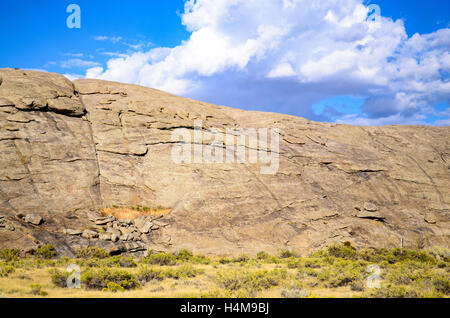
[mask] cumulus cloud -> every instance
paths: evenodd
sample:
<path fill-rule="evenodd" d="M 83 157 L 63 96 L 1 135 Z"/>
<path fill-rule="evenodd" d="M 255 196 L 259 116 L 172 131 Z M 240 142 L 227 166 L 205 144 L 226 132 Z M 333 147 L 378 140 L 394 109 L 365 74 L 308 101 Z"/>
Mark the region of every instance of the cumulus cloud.
<path fill-rule="evenodd" d="M 304 116 L 311 119 L 327 119 L 327 113 L 339 115 L 339 122 L 363 124 L 422 123 L 426 113 L 432 112 L 432 105 L 450 101 L 450 84 L 448 77 L 450 70 L 450 28 L 444 28 L 430 34 L 417 34 L 408 38 L 403 21 L 382 17 L 368 22 L 368 9 L 361 0 L 331 0 L 325 1 L 291 0 L 191 0 L 186 2 L 182 23 L 191 34 L 189 39 L 174 48 L 155 48 L 113 57 L 106 63 L 106 67 L 94 66 L 87 71 L 86 77 L 128 82 L 157 88 L 177 94 L 216 103 L 261 110 L 272 110 Z M 364 97 L 366 101 L 358 114 L 339 114 L 329 109 L 320 117 L 314 111 L 313 104 L 326 98 L 346 95 Z"/>
<path fill-rule="evenodd" d="M 72 58 L 59 62 L 50 62 L 47 64 L 52 65 L 56 65 L 64 69 L 77 68 L 86 68 L 84 69 L 100 66 L 98 65 L 102 65 L 98 62 L 88 60 L 84 60 L 79 58 Z"/>
<path fill-rule="evenodd" d="M 122 37 L 118 36 L 107 36 L 102 35 L 98 36 L 94 36 L 93 39 L 97 41 L 111 41 L 113 43 L 117 43 L 121 41 L 122 41 Z"/>

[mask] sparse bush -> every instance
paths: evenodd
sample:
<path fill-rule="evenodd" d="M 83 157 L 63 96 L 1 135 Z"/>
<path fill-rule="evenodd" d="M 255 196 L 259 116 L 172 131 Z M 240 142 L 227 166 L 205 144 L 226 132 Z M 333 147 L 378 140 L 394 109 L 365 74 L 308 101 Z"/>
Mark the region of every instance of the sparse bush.
<path fill-rule="evenodd" d="M 189 265 L 183 265 L 182 267 L 176 268 L 166 269 L 168 270 L 164 271 L 164 275 L 169 278 L 179 279 L 182 278 L 189 278 L 197 276 L 197 275 L 203 271 L 201 271 Z"/>
<path fill-rule="evenodd" d="M 311 294 L 310 292 L 304 289 L 299 288 L 297 289 L 282 289 L 280 294 L 282 298 L 306 298 L 310 296 Z"/>
<path fill-rule="evenodd" d="M 270 254 L 267 253 L 263 251 L 261 251 L 257 253 L 256 258 L 260 260 L 266 260 L 270 258 Z"/>
<path fill-rule="evenodd" d="M 353 282 L 350 286 L 350 288 L 352 291 L 356 291 L 361 292 L 365 290 L 365 283 L 362 281 L 357 281 Z"/>
<path fill-rule="evenodd" d="M 4 249 L 0 250 L 0 259 L 2 259 L 8 261 L 16 260 L 20 258 L 20 253 L 22 252 L 18 249 Z"/>
<path fill-rule="evenodd" d="M 416 298 L 419 296 L 417 292 L 413 289 L 401 286 L 395 286 L 389 285 L 389 286 L 376 289 L 373 290 L 366 295 L 367 297 L 380 298 Z"/>
<path fill-rule="evenodd" d="M 271 288 L 271 287 L 279 285 L 281 281 L 287 278 L 287 270 L 274 270 L 270 271 L 264 270 L 253 271 L 245 270 L 229 270 L 227 271 L 221 271 L 216 273 L 215 280 L 220 286 L 229 290 L 234 291 L 242 289 L 253 292 Z"/>
<path fill-rule="evenodd" d="M 310 296 L 311 294 L 310 292 L 306 290 L 304 284 L 298 281 L 294 281 L 296 282 L 291 283 L 283 288 L 280 293 L 281 297 L 284 298 L 305 298 Z"/>
<path fill-rule="evenodd" d="M 351 246 L 352 245 L 348 242 L 347 242 L 343 244 L 337 244 L 330 246 L 327 248 L 327 252 L 329 256 L 337 258 L 341 258 L 351 260 L 357 259 L 358 258 L 358 254 L 355 248 Z"/>
<path fill-rule="evenodd" d="M 12 265 L 5 263 L 1 262 L 3 263 L 0 263 L 0 277 L 7 277 L 7 276 L 15 271 L 14 267 Z"/>
<path fill-rule="evenodd" d="M 442 276 L 437 276 L 433 278 L 432 282 L 434 287 L 436 291 L 442 293 L 446 295 L 450 295 L 450 280 L 448 277 Z"/>
<path fill-rule="evenodd" d="M 137 267 L 137 263 L 134 261 L 132 257 L 125 257 L 118 255 L 106 259 L 103 263 L 105 267 L 106 266 L 110 267 L 112 266 L 116 266 L 124 268 L 132 268 Z"/>
<path fill-rule="evenodd" d="M 232 259 L 232 262 L 239 263 L 244 263 L 250 260 L 250 257 L 248 255 L 242 254 L 244 255 L 241 255 Z"/>
<path fill-rule="evenodd" d="M 108 257 L 109 256 L 108 252 L 101 248 L 95 247 L 85 247 L 87 248 L 82 248 L 76 251 L 76 256 L 77 258 L 88 259 L 94 258 L 103 259 Z"/>
<path fill-rule="evenodd" d="M 287 267 L 292 269 L 296 268 L 300 268 L 304 266 L 304 262 L 302 260 L 296 259 L 289 259 L 287 263 Z"/>
<path fill-rule="evenodd" d="M 323 282 L 328 287 L 334 288 L 349 285 L 354 282 L 363 279 L 364 267 L 354 261 L 342 260 L 339 262 L 337 262 L 330 267 L 324 268 L 319 272 L 317 276 L 319 280 Z"/>
<path fill-rule="evenodd" d="M 191 260 L 194 256 L 193 253 L 185 249 L 184 249 L 174 254 L 176 255 L 177 260 L 183 261 L 187 261 Z"/>
<path fill-rule="evenodd" d="M 280 262 L 278 257 L 271 255 L 263 251 L 257 253 L 256 258 L 257 260 L 262 261 L 265 263 L 270 263 L 277 264 Z"/>
<path fill-rule="evenodd" d="M 108 283 L 112 282 L 117 284 L 126 289 L 132 289 L 140 286 L 135 276 L 135 275 L 123 270 L 111 269 L 102 268 L 97 270 L 89 269 L 83 272 L 81 276 L 81 280 L 82 284 L 84 284 L 86 288 L 91 289 L 103 290 L 104 288 L 108 288 Z"/>
<path fill-rule="evenodd" d="M 294 252 L 287 250 L 281 250 L 279 256 L 279 258 L 283 259 L 286 258 L 299 257 L 299 255 Z"/>
<path fill-rule="evenodd" d="M 409 261 L 414 261 L 424 263 L 435 263 L 435 259 L 425 251 L 419 251 L 403 249 L 398 248 L 389 251 L 385 257 L 385 259 L 388 263 L 392 264 L 400 262 Z"/>
<path fill-rule="evenodd" d="M 231 260 L 230 259 L 225 257 L 221 257 L 219 260 L 219 263 L 222 264 L 227 264 L 231 263 Z"/>
<path fill-rule="evenodd" d="M 34 251 L 34 255 L 39 258 L 44 259 L 50 259 L 55 257 L 57 253 L 56 252 L 55 248 L 50 244 L 47 244 L 38 248 Z"/>
<path fill-rule="evenodd" d="M 53 269 L 48 272 L 51 274 L 51 280 L 54 285 L 61 288 L 66 288 L 67 286 L 67 280 L 70 274 L 67 272 L 63 272 L 59 270 L 55 269 Z"/>
<path fill-rule="evenodd" d="M 37 284 L 32 284 L 31 286 L 30 284 L 31 291 L 29 292 L 33 295 L 40 296 L 45 296 L 49 294 L 41 288 L 44 288 L 41 285 Z"/>
<path fill-rule="evenodd" d="M 108 284 L 107 282 L 107 287 L 102 290 L 104 292 L 108 291 L 113 292 L 124 291 L 124 287 L 118 284 L 113 282 L 109 282 Z"/>
<path fill-rule="evenodd" d="M 164 279 L 164 275 L 162 270 L 158 269 L 144 267 L 138 272 L 137 277 L 138 281 L 142 284 L 144 284 L 152 280 L 162 280 Z"/>
<path fill-rule="evenodd" d="M 165 253 L 158 253 L 156 254 L 151 254 L 146 256 L 144 260 L 144 262 L 148 263 L 149 264 L 158 265 L 165 266 L 163 265 L 169 266 L 174 265 L 178 262 L 175 256 L 171 254 Z"/>

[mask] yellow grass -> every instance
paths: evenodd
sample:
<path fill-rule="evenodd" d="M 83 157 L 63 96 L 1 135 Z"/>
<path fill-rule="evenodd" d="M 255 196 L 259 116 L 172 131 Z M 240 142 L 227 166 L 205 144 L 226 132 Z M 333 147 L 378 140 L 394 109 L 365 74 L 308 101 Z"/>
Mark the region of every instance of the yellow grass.
<path fill-rule="evenodd" d="M 212 277 L 220 270 L 238 270 L 243 268 L 237 264 L 215 265 L 199 265 L 194 266 L 198 269 L 204 270 L 204 273 L 198 275 L 194 278 L 182 279 L 171 279 L 167 278 L 162 281 L 151 281 L 146 284 L 136 289 L 117 292 L 81 289 L 72 289 L 56 287 L 52 282 L 48 268 L 32 269 L 18 269 L 8 277 L 0 278 L 0 297 L 17 298 L 39 298 L 43 297 L 58 298 L 197 298 L 212 291 L 218 290 L 222 290 L 212 281 Z M 332 290 L 323 288 L 312 289 L 313 294 L 318 297 L 352 297 L 358 294 L 350 291 L 350 287 L 343 287 Z M 278 286 L 267 290 L 263 290 L 253 297 L 261 297 L 276 298 L 280 297 L 283 286 Z M 41 285 L 43 290 L 48 294 L 45 296 L 34 295 L 30 293 L 31 289 L 30 284 L 37 284 Z M 280 266 L 271 264 L 262 264 L 258 266 L 251 266 L 251 270 L 261 270 L 259 269 L 272 270 Z M 134 273 L 138 271 L 138 268 L 126 269 Z M 153 268 L 166 268 L 168 267 L 154 265 Z M 288 269 L 288 272 L 295 273 L 295 270 Z M 65 271 L 65 267 L 59 267 L 60 270 Z"/>
<path fill-rule="evenodd" d="M 145 215 L 155 217 L 162 217 L 167 215 L 171 213 L 172 209 L 168 208 L 146 208 L 138 210 L 138 209 L 115 207 L 110 208 L 104 208 L 99 211 L 102 216 L 107 216 L 112 215 L 118 219 L 126 219 L 133 220 L 142 215 Z"/>

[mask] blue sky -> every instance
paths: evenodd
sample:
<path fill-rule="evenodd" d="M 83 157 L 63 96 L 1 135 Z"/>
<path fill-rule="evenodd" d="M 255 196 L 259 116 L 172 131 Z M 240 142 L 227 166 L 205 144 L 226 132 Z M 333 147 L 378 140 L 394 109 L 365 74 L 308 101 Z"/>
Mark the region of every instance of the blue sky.
<path fill-rule="evenodd" d="M 279 112 L 302 116 L 312 120 L 372 125 L 395 124 L 417 124 L 450 125 L 449 94 L 449 42 L 450 10 L 450 1 L 362 0 L 323 1 L 323 8 L 312 8 L 294 0 L 244 1 L 225 5 L 219 0 L 191 1 L 185 11 L 185 0 L 162 1 L 78 0 L 69 1 L 41 0 L 2 0 L 0 15 L 0 34 L 3 46 L 0 52 L 0 67 L 13 67 L 44 70 L 64 74 L 72 78 L 93 77 L 133 83 L 159 88 L 183 96 L 246 109 Z M 380 6 L 382 19 L 375 28 L 361 18 L 359 4 Z M 81 7 L 81 29 L 68 29 L 66 8 L 73 2 Z M 286 11 L 286 1 L 290 7 Z"/>

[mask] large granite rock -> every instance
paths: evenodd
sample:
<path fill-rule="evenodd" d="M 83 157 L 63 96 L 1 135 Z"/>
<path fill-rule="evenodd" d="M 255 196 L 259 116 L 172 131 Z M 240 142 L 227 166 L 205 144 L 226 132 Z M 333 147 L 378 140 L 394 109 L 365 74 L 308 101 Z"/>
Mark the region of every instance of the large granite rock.
<path fill-rule="evenodd" d="M 361 127 L 312 122 L 302 118 L 278 114 L 244 111 L 183 98 L 149 88 L 96 80 L 76 80 L 73 84 L 61 75 L 1 68 L 0 106 L 0 215 L 5 216 L 17 228 L 13 232 L 0 229 L 0 247 L 12 246 L 27 247 L 46 242 L 58 243 L 67 255 L 85 238 L 62 233 L 68 228 L 84 232 L 92 223 L 87 216 L 100 207 L 123 206 L 169 207 L 173 211 L 156 225 L 146 246 L 173 249 L 187 248 L 199 253 L 228 254 L 255 253 L 261 250 L 276 252 L 283 248 L 307 252 L 337 241 L 349 241 L 358 246 L 399 247 L 402 238 L 405 246 L 413 246 L 425 237 L 430 246 L 434 244 L 449 247 L 450 157 L 450 127 L 393 126 L 377 127 Z M 202 120 L 203 129 L 278 128 L 280 133 L 279 166 L 276 175 L 261 174 L 262 163 L 174 163 L 171 155 L 174 144 L 173 133 L 179 127 L 193 134 L 195 120 Z M 16 217 L 17 213 L 42 215 L 46 222 L 34 229 Z M 435 222 L 424 221 L 431 212 Z M 101 244 L 120 244 L 98 239 Z M 138 223 L 146 231 L 150 224 Z"/>

